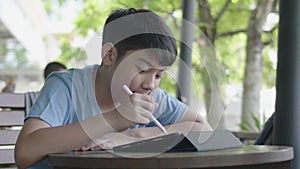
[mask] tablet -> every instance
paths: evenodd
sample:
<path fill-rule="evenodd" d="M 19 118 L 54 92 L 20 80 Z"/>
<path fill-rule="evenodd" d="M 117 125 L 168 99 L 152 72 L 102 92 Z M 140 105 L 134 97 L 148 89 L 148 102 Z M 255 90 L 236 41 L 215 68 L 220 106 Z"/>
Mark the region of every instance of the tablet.
<path fill-rule="evenodd" d="M 205 151 L 230 148 L 242 147 L 243 145 L 239 139 L 230 132 L 226 130 L 218 130 L 214 131 L 203 131 L 191 132 L 186 135 L 179 133 L 173 133 L 157 137 L 136 142 L 119 146 L 113 147 L 113 151 L 117 153 L 118 152 L 135 152 L 139 153 L 144 152 L 154 153 L 165 152 L 182 152 Z"/>

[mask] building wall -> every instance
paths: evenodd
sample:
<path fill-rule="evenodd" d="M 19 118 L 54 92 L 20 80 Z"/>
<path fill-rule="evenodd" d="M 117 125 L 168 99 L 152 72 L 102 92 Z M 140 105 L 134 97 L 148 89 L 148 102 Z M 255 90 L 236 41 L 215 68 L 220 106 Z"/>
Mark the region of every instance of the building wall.
<path fill-rule="evenodd" d="M 40 0 L 8 0 L 10 1 L 4 0 L 0 0 L 0 19 L 12 34 L 25 48 L 29 54 L 28 58 L 30 62 L 39 64 L 40 65 L 45 65 L 49 57 L 46 44 L 44 39 L 49 39 L 48 36 L 53 36 L 48 34 L 48 22 L 47 15 L 42 4 Z"/>
<path fill-rule="evenodd" d="M 59 47 L 54 35 L 48 33 L 49 23 L 47 14 L 42 4 L 41 0 L 0 0 L 0 23 L 4 24 L 4 26 L 11 35 L 27 50 L 27 58 L 31 65 L 36 65 L 36 70 L 25 70 L 21 69 L 17 70 L 0 70 L 0 81 L 2 76 L 2 81 L 0 83 L 0 87 L 4 85 L 3 78 L 4 80 L 8 76 L 14 77 L 16 85 L 16 92 L 25 92 L 28 90 L 39 90 L 43 82 L 42 72 L 44 67 L 49 61 L 53 61 L 60 53 Z"/>

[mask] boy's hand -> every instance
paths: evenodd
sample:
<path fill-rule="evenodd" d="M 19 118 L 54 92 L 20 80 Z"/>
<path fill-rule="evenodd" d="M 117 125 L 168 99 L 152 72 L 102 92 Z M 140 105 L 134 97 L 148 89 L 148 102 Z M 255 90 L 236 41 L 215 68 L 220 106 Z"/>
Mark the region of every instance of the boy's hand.
<path fill-rule="evenodd" d="M 84 146 L 74 150 L 77 151 L 86 151 L 93 150 L 91 151 L 100 150 L 107 150 L 111 149 L 116 146 L 117 146 L 134 142 L 144 139 L 142 138 L 136 138 L 130 135 L 130 131 L 124 131 L 126 132 L 114 133 L 109 133 L 100 138 L 96 139 L 95 139 L 89 144 Z"/>
<path fill-rule="evenodd" d="M 145 94 L 135 93 L 131 94 L 133 95 L 127 96 L 130 98 L 122 104 L 118 109 L 118 110 L 122 116 L 131 121 L 135 123 L 142 124 L 147 124 L 151 121 L 149 119 L 151 118 L 152 114 L 154 111 L 158 106 L 158 104 L 154 101 L 153 97 Z"/>

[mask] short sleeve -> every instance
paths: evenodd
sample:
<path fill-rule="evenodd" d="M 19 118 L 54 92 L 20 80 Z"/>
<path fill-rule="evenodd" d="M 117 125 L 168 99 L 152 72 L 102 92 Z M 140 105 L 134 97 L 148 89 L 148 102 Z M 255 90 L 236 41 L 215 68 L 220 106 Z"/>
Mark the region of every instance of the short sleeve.
<path fill-rule="evenodd" d="M 187 106 L 174 97 L 169 94 L 165 91 L 161 89 L 156 89 L 151 95 L 153 96 L 155 100 L 158 104 L 158 108 L 155 110 L 154 115 L 162 125 L 168 125 L 180 122 L 183 117 L 183 116 L 187 109 Z M 156 125 L 152 122 L 147 125 L 148 126 L 154 126 Z"/>
<path fill-rule="evenodd" d="M 40 118 L 46 122 L 52 127 L 56 126 L 60 126 L 69 123 L 69 122 L 73 107 L 71 99 L 71 94 L 70 90 L 71 86 L 71 79 L 68 80 L 68 76 L 59 76 L 52 74 L 47 79 L 41 91 L 39 96 L 25 120 L 32 117 Z"/>

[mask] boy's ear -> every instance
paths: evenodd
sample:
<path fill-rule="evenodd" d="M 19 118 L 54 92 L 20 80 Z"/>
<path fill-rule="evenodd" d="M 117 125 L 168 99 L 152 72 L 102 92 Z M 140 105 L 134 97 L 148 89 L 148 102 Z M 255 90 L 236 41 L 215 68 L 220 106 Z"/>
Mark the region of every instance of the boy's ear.
<path fill-rule="evenodd" d="M 102 63 L 107 66 L 109 66 L 113 64 L 113 63 L 116 59 L 117 55 L 117 51 L 113 44 L 109 42 L 110 43 L 105 43 L 102 47 L 101 56 L 102 54 Z"/>

